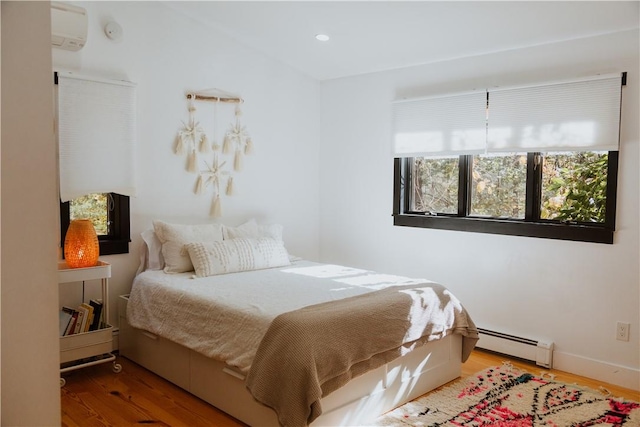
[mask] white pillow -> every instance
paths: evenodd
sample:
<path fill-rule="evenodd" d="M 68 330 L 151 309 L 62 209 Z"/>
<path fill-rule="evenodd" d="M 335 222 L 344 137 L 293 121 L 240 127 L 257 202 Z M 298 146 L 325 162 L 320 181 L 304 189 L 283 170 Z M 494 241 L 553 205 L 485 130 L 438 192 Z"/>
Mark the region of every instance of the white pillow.
<path fill-rule="evenodd" d="M 237 238 L 259 238 L 260 236 L 258 225 L 255 219 L 252 219 L 239 226 L 233 227 L 223 225 L 223 236 L 224 240 L 227 240 Z"/>
<path fill-rule="evenodd" d="M 146 263 L 145 270 L 162 270 L 165 265 L 164 259 L 162 253 L 162 244 L 153 230 L 149 229 L 140 234 L 146 247 Z"/>
<path fill-rule="evenodd" d="M 200 243 L 188 243 L 186 247 L 194 266 L 197 277 L 205 277 L 214 275 L 284 266 L 290 265 L 289 256 L 282 242 L 274 239 L 266 238 L 255 239 L 245 238 L 237 238 L 223 241 Z"/>
<path fill-rule="evenodd" d="M 177 224 L 171 224 L 156 220 L 153 223 L 155 232 L 162 245 L 162 253 L 165 262 L 164 271 L 167 273 L 177 273 L 191 271 L 194 269 L 188 253 L 184 245 L 193 242 L 205 242 L 222 241 L 223 237 L 222 232 L 222 226 L 218 224 L 185 225 Z"/>
<path fill-rule="evenodd" d="M 223 225 L 223 235 L 225 240 L 237 238 L 273 238 L 282 242 L 283 226 L 279 224 L 258 224 L 255 219 L 252 219 L 239 226 L 233 227 Z"/>
<path fill-rule="evenodd" d="M 283 226 L 279 224 L 261 224 L 263 225 L 258 225 L 259 233 L 261 237 L 272 238 L 279 241 L 283 241 Z"/>

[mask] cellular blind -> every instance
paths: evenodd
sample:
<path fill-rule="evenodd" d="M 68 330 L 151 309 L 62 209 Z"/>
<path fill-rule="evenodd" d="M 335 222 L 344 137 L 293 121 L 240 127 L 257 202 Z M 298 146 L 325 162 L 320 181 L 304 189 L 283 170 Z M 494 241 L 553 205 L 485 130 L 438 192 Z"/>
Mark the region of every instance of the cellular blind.
<path fill-rule="evenodd" d="M 498 152 L 609 151 L 617 151 L 619 146 L 619 135 L 621 88 L 621 74 L 594 77 L 582 80 L 506 89 L 496 89 L 489 91 L 489 102 L 487 152 Z"/>
<path fill-rule="evenodd" d="M 60 199 L 65 202 L 87 194 L 112 192 L 130 196 L 135 195 L 136 97 L 136 85 L 129 82 L 85 78 L 69 74 L 58 73 L 58 131 L 59 151 Z"/>
<path fill-rule="evenodd" d="M 486 144 L 486 102 L 487 96 L 485 90 L 467 93 L 399 101 L 392 103 L 392 130 L 393 134 L 392 153 L 394 157 L 440 156 L 484 153 Z"/>

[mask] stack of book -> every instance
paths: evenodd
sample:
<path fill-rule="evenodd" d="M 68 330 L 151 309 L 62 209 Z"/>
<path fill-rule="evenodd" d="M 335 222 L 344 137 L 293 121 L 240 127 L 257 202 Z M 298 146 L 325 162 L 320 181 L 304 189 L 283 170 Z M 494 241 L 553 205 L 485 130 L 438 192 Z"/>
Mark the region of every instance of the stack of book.
<path fill-rule="evenodd" d="M 89 303 L 82 303 L 76 310 L 68 307 L 62 307 L 60 314 L 60 336 L 65 336 L 80 333 L 92 331 L 100 329 L 100 322 L 103 305 L 101 302 L 91 299 Z"/>

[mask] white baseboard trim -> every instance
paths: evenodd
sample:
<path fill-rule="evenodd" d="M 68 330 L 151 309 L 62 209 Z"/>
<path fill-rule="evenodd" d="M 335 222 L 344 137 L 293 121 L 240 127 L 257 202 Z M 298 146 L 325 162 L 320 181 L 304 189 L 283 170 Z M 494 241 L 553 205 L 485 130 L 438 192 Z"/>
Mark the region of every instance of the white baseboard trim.
<path fill-rule="evenodd" d="M 640 369 L 627 367 L 608 363 L 567 353 L 560 352 L 556 350 L 553 355 L 553 368 L 562 371 L 590 378 L 633 390 L 640 391 Z"/>

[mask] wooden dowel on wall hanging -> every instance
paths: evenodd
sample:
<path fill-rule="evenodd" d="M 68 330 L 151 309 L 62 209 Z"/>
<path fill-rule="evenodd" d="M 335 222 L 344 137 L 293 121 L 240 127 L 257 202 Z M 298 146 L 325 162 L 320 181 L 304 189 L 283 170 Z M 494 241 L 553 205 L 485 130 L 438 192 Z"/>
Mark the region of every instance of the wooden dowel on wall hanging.
<path fill-rule="evenodd" d="M 220 96 L 206 95 L 192 94 L 190 93 L 186 95 L 186 99 L 192 100 L 190 99 L 205 101 L 221 102 L 230 103 L 244 103 L 243 99 L 236 97 L 226 97 Z"/>

